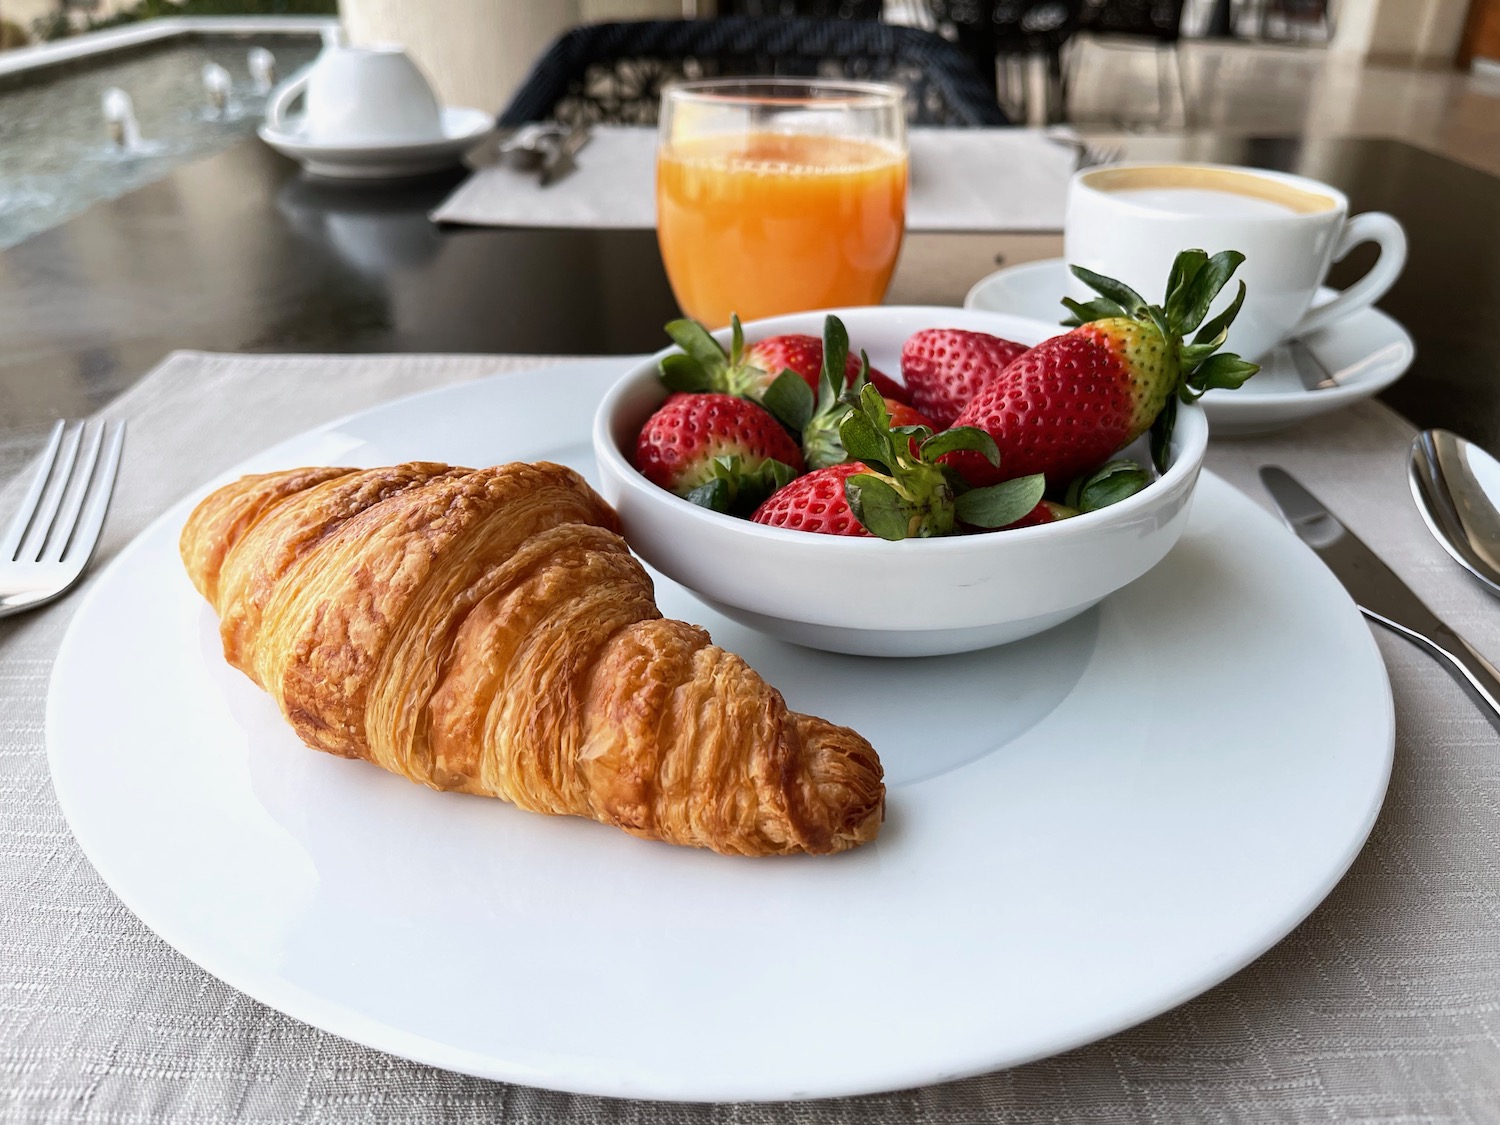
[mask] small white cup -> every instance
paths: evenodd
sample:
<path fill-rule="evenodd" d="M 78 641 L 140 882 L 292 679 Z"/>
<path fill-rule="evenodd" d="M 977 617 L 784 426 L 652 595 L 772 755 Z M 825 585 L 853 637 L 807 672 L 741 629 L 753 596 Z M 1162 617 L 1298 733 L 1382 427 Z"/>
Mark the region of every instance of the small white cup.
<path fill-rule="evenodd" d="M 444 138 L 439 104 L 428 80 L 399 45 L 378 45 L 367 47 L 328 47 L 306 71 L 277 90 L 266 111 L 266 124 L 272 131 L 287 132 L 286 113 L 299 96 L 306 95 L 302 135 L 314 144 L 357 145 L 426 143 Z"/>
<path fill-rule="evenodd" d="M 1400 224 L 1389 214 L 1372 212 L 1350 217 L 1347 197 L 1333 187 L 1305 177 L 1250 168 L 1202 164 L 1128 164 L 1079 171 L 1070 183 L 1065 224 L 1065 260 L 1126 283 L 1150 303 L 1162 302 L 1173 259 L 1182 249 L 1237 250 L 1246 256 L 1235 277 L 1246 283 L 1246 300 L 1229 332 L 1228 349 L 1253 362 L 1283 341 L 1314 330 L 1368 306 L 1384 295 L 1400 274 L 1406 258 L 1406 237 Z M 1332 262 L 1342 259 L 1355 245 L 1374 240 L 1382 251 L 1371 271 L 1331 301 L 1314 309 L 1310 305 Z M 1075 279 L 1070 279 L 1070 294 L 1083 300 L 1096 295 Z M 1216 302 L 1211 315 L 1228 304 L 1238 286 L 1229 284 Z"/>

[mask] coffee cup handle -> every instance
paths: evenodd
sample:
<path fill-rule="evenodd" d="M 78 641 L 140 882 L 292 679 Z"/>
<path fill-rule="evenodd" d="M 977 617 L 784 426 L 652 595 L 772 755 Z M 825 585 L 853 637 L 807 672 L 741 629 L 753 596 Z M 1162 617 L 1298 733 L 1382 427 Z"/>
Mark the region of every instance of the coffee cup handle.
<path fill-rule="evenodd" d="M 290 107 L 306 90 L 310 76 L 310 71 L 305 71 L 279 87 L 272 96 L 265 111 L 265 124 L 271 130 L 277 132 L 286 132 L 286 115 Z"/>
<path fill-rule="evenodd" d="M 1372 305 L 1388 291 L 1403 269 L 1407 254 L 1407 239 L 1403 228 L 1393 216 L 1381 212 L 1370 212 L 1355 216 L 1347 222 L 1332 256 L 1333 261 L 1342 260 L 1355 245 L 1371 240 L 1380 246 L 1380 256 L 1367 274 L 1332 300 L 1310 310 L 1292 330 L 1290 335 L 1299 336 L 1323 327 L 1343 317 Z"/>

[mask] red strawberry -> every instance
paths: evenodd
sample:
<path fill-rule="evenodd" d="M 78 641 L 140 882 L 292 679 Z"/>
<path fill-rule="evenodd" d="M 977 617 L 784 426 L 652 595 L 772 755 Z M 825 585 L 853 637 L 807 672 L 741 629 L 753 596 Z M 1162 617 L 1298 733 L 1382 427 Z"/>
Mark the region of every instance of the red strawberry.
<path fill-rule="evenodd" d="M 767 411 L 750 401 L 725 394 L 674 394 L 648 420 L 638 436 L 634 464 L 648 480 L 676 494 L 717 511 L 749 511 L 778 486 L 784 485 L 804 469 L 803 457 L 796 443 Z"/>
<path fill-rule="evenodd" d="M 948 535 L 961 531 L 961 523 L 999 528 L 1024 516 L 1041 500 L 1043 485 L 1040 475 L 1007 481 L 990 488 L 959 492 L 954 478 L 936 460 L 957 449 L 978 449 L 994 457 L 994 443 L 982 432 L 971 429 L 909 435 L 893 431 L 884 402 L 872 386 L 865 385 L 839 427 L 839 438 L 851 461 L 813 471 L 771 495 L 751 517 L 757 523 L 826 534 L 857 535 L 867 532 L 888 540 Z"/>
<path fill-rule="evenodd" d="M 1111 454 L 1151 429 L 1153 455 L 1162 470 L 1178 401 L 1192 402 L 1209 388 L 1237 388 L 1259 368 L 1229 353 L 1215 354 L 1243 300 L 1244 284 L 1228 309 L 1200 328 L 1190 345 L 1183 337 L 1201 325 L 1208 307 L 1244 257 L 1230 250 L 1210 258 L 1202 250 L 1189 250 L 1177 256 L 1163 306 L 1149 306 L 1129 287 L 1076 266 L 1073 273 L 1104 296 L 1085 305 L 1065 299 L 1078 328 L 1040 344 L 1015 360 L 959 413 L 954 425 L 975 426 L 989 433 L 999 447 L 1001 470 L 969 451 L 956 452 L 949 461 L 972 484 L 981 485 L 1020 474 L 1045 473 L 1050 483 L 1060 484 L 1104 462 Z"/>
<path fill-rule="evenodd" d="M 1045 525 L 1078 515 L 1077 510 L 1052 501 L 1042 500 L 1025 516 L 1015 522 L 997 530 L 1006 530 Z"/>
<path fill-rule="evenodd" d="M 669 323 L 665 330 L 686 354 L 666 357 L 661 364 L 663 378 L 673 390 L 727 393 L 758 400 L 767 387 L 786 369 L 800 376 L 814 392 L 818 393 L 823 361 L 823 342 L 813 335 L 787 334 L 769 337 L 745 347 L 739 317 L 733 316 L 731 346 L 728 354 L 696 321 L 680 320 Z M 883 396 L 908 402 L 907 391 L 901 384 L 873 368 L 866 375 Z M 852 385 L 862 368 L 858 354 L 848 354 L 845 361 L 845 380 Z"/>
<path fill-rule="evenodd" d="M 790 369 L 803 378 L 815 393 L 818 389 L 823 359 L 823 342 L 812 335 L 789 334 L 766 338 L 749 346 L 745 353 L 745 360 L 766 372 L 779 374 L 783 369 Z M 873 384 L 882 396 L 906 404 L 910 403 L 909 393 L 906 387 L 871 366 L 866 372 L 867 381 Z M 845 380 L 852 387 L 860 373 L 862 360 L 858 354 L 851 352 L 845 356 Z"/>
<path fill-rule="evenodd" d="M 882 394 L 883 401 L 888 412 L 891 428 L 906 426 L 921 426 L 934 431 L 939 429 L 932 421 L 912 406 Z"/>
<path fill-rule="evenodd" d="M 845 483 L 850 476 L 868 471 L 862 463 L 847 462 L 843 464 L 815 470 L 800 477 L 776 491 L 757 508 L 751 518 L 759 524 L 824 534 L 871 537 L 871 533 L 860 524 L 849 507 L 845 492 Z"/>
<path fill-rule="evenodd" d="M 985 333 L 956 329 L 928 329 L 916 333 L 907 340 L 902 349 L 901 368 L 912 404 L 944 428 L 952 425 L 961 411 L 985 386 L 994 381 L 1009 363 L 1027 350 L 1027 346 Z"/>

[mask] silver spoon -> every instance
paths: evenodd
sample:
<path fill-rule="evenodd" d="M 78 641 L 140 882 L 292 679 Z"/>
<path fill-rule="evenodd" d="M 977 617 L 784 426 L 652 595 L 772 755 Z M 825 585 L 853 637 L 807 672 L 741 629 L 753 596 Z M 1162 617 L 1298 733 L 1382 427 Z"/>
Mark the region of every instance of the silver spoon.
<path fill-rule="evenodd" d="M 1414 498 L 1430 530 L 1453 558 L 1480 581 L 1489 592 L 1500 598 L 1500 462 L 1476 445 L 1447 430 L 1424 430 L 1412 443 L 1409 465 L 1409 479 Z"/>

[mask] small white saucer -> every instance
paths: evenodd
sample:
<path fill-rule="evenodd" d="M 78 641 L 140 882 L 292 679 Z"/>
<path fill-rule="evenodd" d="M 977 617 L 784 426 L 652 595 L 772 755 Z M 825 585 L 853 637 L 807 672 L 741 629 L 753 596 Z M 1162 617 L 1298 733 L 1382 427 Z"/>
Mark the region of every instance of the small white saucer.
<path fill-rule="evenodd" d="M 1394 383 L 1408 369 L 1414 356 L 1414 341 L 1399 323 L 1373 307 L 1352 314 L 1319 331 L 1309 334 L 1302 340 L 1339 385 L 1317 390 L 1307 390 L 1283 347 L 1262 358 L 1262 370 L 1237 391 L 1210 390 L 1202 400 L 1215 437 L 1255 434 L 1275 430 L 1371 396 Z M 975 284 L 966 297 L 964 307 L 1058 322 L 1067 314 L 1059 299 L 1068 292 L 1066 262 L 1059 258 L 1019 264 L 993 273 Z M 1314 303 L 1330 300 L 1337 291 L 1323 288 Z"/>
<path fill-rule="evenodd" d="M 443 169 L 457 163 L 462 155 L 494 128 L 494 116 L 482 110 L 462 107 L 445 107 L 440 111 L 444 137 L 434 141 L 372 144 L 337 144 L 315 143 L 307 139 L 302 131 L 300 118 L 290 122 L 293 128 L 278 131 L 263 124 L 257 131 L 262 140 L 282 154 L 299 162 L 310 174 L 336 179 L 380 179 L 419 175 Z"/>

